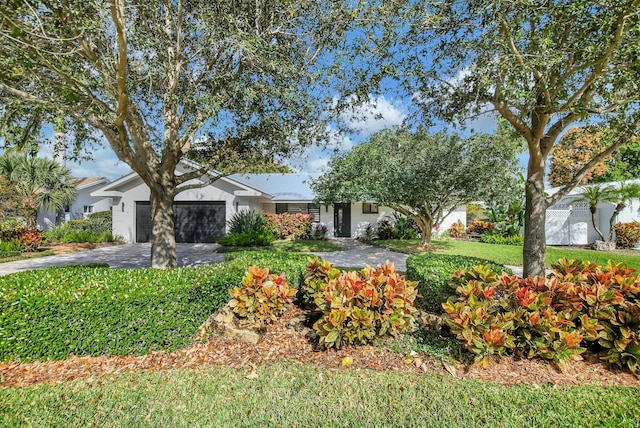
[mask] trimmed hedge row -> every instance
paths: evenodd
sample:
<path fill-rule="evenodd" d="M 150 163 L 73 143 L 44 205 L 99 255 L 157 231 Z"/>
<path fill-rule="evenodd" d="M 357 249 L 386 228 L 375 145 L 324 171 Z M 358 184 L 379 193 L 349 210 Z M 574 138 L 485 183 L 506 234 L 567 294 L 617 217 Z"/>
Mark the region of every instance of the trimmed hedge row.
<path fill-rule="evenodd" d="M 229 301 L 228 290 L 239 283 L 249 265 L 256 264 L 267 267 L 273 272 L 284 272 L 293 286 L 300 286 L 308 257 L 300 254 L 278 253 L 275 257 L 264 252 L 231 253 L 227 262 L 211 265 L 167 270 L 145 269 L 111 269 L 93 266 L 57 267 L 18 273 L 0 277 L 0 361 L 65 360 L 71 352 L 76 355 L 120 355 L 145 354 L 153 350 L 171 351 L 189 345 L 197 328 L 214 312 Z"/>
<path fill-rule="evenodd" d="M 406 273 L 407 280 L 419 281 L 418 291 L 419 295 L 418 303 L 426 310 L 438 313 L 443 313 L 442 303 L 446 302 L 449 297 L 455 295 L 455 289 L 448 285 L 455 272 L 468 269 L 477 265 L 488 265 L 494 271 L 512 274 L 511 270 L 503 265 L 495 263 L 485 259 L 456 255 L 429 254 L 418 256 L 412 256 L 408 258 L 406 264 L 407 268 Z"/>

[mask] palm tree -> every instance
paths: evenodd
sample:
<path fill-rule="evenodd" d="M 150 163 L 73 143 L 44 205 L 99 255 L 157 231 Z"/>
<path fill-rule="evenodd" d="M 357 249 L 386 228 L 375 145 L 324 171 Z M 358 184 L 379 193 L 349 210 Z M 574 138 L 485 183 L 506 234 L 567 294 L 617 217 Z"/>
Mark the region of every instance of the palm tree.
<path fill-rule="evenodd" d="M 28 157 L 26 155 L 6 154 L 0 157 L 0 173 L 16 186 L 22 195 L 31 199 L 35 207 L 30 217 L 26 219 L 27 227 L 35 229 L 37 221 L 37 213 L 44 208 L 50 211 L 57 212 L 73 202 L 77 195 L 76 183 L 72 180 L 70 171 L 53 160 L 44 158 Z"/>
<path fill-rule="evenodd" d="M 604 235 L 600 230 L 597 225 L 596 219 L 597 205 L 603 202 L 616 202 L 618 199 L 616 189 L 608 186 L 591 185 L 582 187 L 584 190 L 581 195 L 581 198 L 576 200 L 576 202 L 587 202 L 590 208 L 592 224 L 602 241 L 605 241 Z"/>
<path fill-rule="evenodd" d="M 621 181 L 620 188 L 615 190 L 616 199 L 613 201 L 616 202 L 616 206 L 612 215 L 609 223 L 610 227 L 609 234 L 609 239 L 611 242 L 613 238 L 614 224 L 618 215 L 627 205 L 631 199 L 640 198 L 640 184 L 634 183 L 625 184 L 625 183 Z"/>

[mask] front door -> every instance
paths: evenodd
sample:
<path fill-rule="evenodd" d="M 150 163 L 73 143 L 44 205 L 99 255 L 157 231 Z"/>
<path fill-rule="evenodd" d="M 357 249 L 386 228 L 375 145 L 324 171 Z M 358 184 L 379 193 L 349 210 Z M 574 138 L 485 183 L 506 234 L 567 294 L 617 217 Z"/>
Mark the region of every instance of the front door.
<path fill-rule="evenodd" d="M 351 237 L 351 203 L 340 203 L 334 205 L 334 214 L 335 236 L 338 237 Z"/>

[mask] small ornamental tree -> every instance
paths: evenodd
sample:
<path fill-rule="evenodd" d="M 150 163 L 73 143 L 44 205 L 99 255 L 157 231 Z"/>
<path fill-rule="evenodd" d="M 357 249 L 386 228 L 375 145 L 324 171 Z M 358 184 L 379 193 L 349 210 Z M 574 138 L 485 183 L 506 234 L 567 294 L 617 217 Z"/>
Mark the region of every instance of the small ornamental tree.
<path fill-rule="evenodd" d="M 368 141 L 357 146 L 350 152 L 332 159 L 327 172 L 311 184 L 321 204 L 375 200 L 381 205 L 389 207 L 416 221 L 421 234 L 421 245 L 429 244 L 433 227 L 439 224 L 457 207 L 476 200 L 492 201 L 504 195 L 515 178 L 517 145 L 510 138 L 480 134 L 465 140 L 457 136 L 443 133 L 429 134 L 423 129 L 414 133 L 404 130 L 386 130 L 374 134 Z"/>

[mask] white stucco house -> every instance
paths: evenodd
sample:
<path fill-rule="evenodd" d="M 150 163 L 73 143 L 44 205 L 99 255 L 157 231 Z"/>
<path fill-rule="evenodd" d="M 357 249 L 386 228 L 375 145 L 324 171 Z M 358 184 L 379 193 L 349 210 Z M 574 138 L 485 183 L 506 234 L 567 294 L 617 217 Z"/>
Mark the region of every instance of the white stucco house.
<path fill-rule="evenodd" d="M 105 211 L 111 209 L 112 203 L 110 199 L 99 196 L 93 196 L 90 194 L 109 182 L 105 177 L 76 177 L 72 179 L 76 184 L 78 193 L 75 201 L 64 209 L 64 222 L 76 219 L 81 219 L 94 212 Z M 37 226 L 42 230 L 48 230 L 55 225 L 56 217 L 56 213 L 49 211 L 43 211 L 38 213 Z"/>
<path fill-rule="evenodd" d="M 547 209 L 546 214 L 546 237 L 548 245 L 587 245 L 600 238 L 592 225 L 590 209 L 588 203 L 580 200 L 585 187 L 577 186 L 557 203 Z M 609 233 L 609 221 L 614 211 L 615 203 L 604 202 L 597 205 L 596 222 L 600 230 L 607 239 Z M 640 221 L 640 199 L 633 199 L 618 216 L 616 222 L 625 222 Z M 620 188 L 620 183 L 614 182 L 612 183 L 603 183 L 600 185 Z M 554 195 L 560 188 L 547 189 L 547 194 Z M 625 182 L 640 184 L 640 179 L 636 179 Z"/>
<path fill-rule="evenodd" d="M 392 215 L 394 210 L 369 202 L 347 203 L 324 206 L 316 204 L 310 182 L 318 175 L 294 174 L 246 174 L 223 177 L 201 187 L 179 193 L 174 199 L 176 242 L 215 242 L 227 233 L 227 222 L 236 213 L 242 210 L 253 210 L 266 213 L 307 213 L 313 215 L 314 222 L 327 225 L 327 236 L 354 237 L 362 236 L 368 224 L 375 225 L 378 220 Z M 113 234 L 122 236 L 126 242 L 135 243 L 148 242 L 150 238 L 151 223 L 150 214 L 150 190 L 136 173 L 132 173 L 102 186 L 91 193 L 92 197 L 108 199 L 113 212 Z M 458 220 L 466 222 L 466 207 L 460 206 L 452 213 L 441 226 L 443 230 Z M 178 174 L 190 170 L 190 163 L 184 160 L 178 167 Z M 210 180 L 206 176 L 194 181 L 206 183 Z"/>

